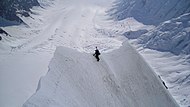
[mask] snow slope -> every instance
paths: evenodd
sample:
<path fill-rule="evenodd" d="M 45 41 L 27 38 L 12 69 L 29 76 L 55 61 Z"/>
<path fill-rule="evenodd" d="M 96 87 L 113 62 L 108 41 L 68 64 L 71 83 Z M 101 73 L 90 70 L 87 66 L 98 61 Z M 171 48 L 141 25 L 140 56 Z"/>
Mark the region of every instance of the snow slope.
<path fill-rule="evenodd" d="M 160 75 L 163 80 L 168 87 L 168 89 L 169 91 L 176 100 L 180 106 L 181 107 L 188 107 L 190 104 L 190 94 L 189 77 L 190 63 L 189 63 L 185 61 L 187 59 L 180 57 L 182 56 L 177 56 L 169 52 L 161 52 L 154 50 L 152 50 L 147 48 L 141 49 L 143 48 L 139 47 L 137 48 L 140 53 L 146 60 L 151 66 L 158 75 Z"/>
<path fill-rule="evenodd" d="M 176 107 L 178 106 L 165 88 L 161 82 L 151 69 L 137 52 L 126 42 L 125 42 L 121 48 L 109 53 L 102 54 L 100 62 L 97 62 L 94 57 L 90 54 L 85 53 L 81 53 L 74 50 L 68 48 L 58 47 L 51 62 L 50 61 L 49 70 L 46 76 L 41 78 L 40 82 L 39 82 L 37 91 L 22 107 L 60 107 L 64 106 L 69 107 L 124 107 L 149 107 L 147 106 L 156 107 Z"/>

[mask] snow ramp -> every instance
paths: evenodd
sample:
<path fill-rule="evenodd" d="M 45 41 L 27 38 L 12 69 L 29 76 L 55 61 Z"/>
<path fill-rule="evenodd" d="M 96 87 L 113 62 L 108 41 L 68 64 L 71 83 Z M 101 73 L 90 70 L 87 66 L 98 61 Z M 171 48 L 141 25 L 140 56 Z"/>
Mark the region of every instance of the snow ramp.
<path fill-rule="evenodd" d="M 57 48 L 53 58 L 49 66 L 49 70 L 46 76 L 41 78 L 36 93 L 29 99 L 25 103 L 22 107 L 178 107 L 178 105 L 165 88 L 159 79 L 154 73 L 141 56 L 125 41 L 120 48 L 109 53 L 102 53 L 100 62 L 96 61 L 92 54 L 85 53 L 81 53 L 77 51 L 68 48 L 60 47 Z"/>

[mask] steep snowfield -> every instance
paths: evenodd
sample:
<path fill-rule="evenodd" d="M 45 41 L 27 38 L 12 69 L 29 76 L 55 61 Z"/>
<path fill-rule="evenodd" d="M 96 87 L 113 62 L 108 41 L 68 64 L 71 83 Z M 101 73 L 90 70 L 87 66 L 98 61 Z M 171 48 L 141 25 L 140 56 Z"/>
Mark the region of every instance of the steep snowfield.
<path fill-rule="evenodd" d="M 52 60 L 49 66 L 49 70 L 46 76 L 41 78 L 40 82 L 39 82 L 37 91 L 22 107 L 62 107 L 62 106 L 71 107 L 127 107 L 125 106 L 132 107 L 176 107 L 178 106 L 172 98 L 159 79 L 154 73 L 151 68 L 147 65 L 139 54 L 126 42 L 125 42 L 121 48 L 114 51 L 106 54 L 102 53 L 100 62 L 97 62 L 95 58 L 91 54 L 81 53 L 71 49 L 67 48 L 59 47 L 56 51 Z"/>
<path fill-rule="evenodd" d="M 148 48 L 142 49 L 141 47 L 137 47 L 137 48 L 141 54 L 151 66 L 157 74 L 161 76 L 161 77 L 165 82 L 169 89 L 168 89 L 172 95 L 176 100 L 181 107 L 188 107 L 190 104 L 190 94 L 189 77 L 190 63 L 183 61 L 187 59 L 180 57 L 182 56 L 177 56 L 169 52 L 160 52 L 155 50 L 147 49 Z"/>
<path fill-rule="evenodd" d="M 113 17 L 115 17 L 116 20 L 122 20 L 128 17 L 133 17 L 137 20 L 144 23 L 145 24 L 152 24 L 157 25 L 161 22 L 168 20 L 174 17 L 178 17 L 183 14 L 186 13 L 190 12 L 190 1 L 188 0 L 116 0 L 116 3 L 114 7 L 110 12 Z"/>

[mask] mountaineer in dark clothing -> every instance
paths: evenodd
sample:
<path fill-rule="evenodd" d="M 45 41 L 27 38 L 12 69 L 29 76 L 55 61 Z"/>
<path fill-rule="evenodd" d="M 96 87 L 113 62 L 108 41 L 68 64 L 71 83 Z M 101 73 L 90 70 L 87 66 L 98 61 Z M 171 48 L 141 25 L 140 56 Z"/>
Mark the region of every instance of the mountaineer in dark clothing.
<path fill-rule="evenodd" d="M 161 78 L 159 74 L 158 76 L 165 87 L 167 90 L 168 88 L 165 83 Z"/>
<path fill-rule="evenodd" d="M 100 59 L 99 57 L 100 53 L 99 51 L 96 46 L 95 54 L 94 52 L 93 57 L 94 55 L 98 62 Z"/>

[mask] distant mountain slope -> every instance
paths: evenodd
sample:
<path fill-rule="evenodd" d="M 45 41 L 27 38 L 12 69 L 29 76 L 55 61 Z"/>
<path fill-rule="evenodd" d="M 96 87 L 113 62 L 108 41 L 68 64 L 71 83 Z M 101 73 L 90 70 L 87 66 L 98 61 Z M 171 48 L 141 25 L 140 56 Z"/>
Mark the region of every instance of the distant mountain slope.
<path fill-rule="evenodd" d="M 183 14 L 186 13 L 190 12 L 190 0 L 117 0 L 115 5 L 113 9 L 111 9 L 110 14 L 117 20 L 122 20 L 128 17 L 133 17 L 139 21 L 144 23 L 145 24 L 152 24 L 156 25 L 160 23 L 161 22 L 168 20 L 174 17 L 178 17 Z"/>
<path fill-rule="evenodd" d="M 38 6 L 40 5 L 37 0 L 1 0 L 0 3 L 0 13 L 1 17 L 7 20 L 12 21 L 22 22 L 22 21 L 17 15 L 19 14 L 27 17 L 31 11 L 29 10 L 34 6 Z M 2 20 L 0 20 L 0 21 L 4 21 Z"/>
<path fill-rule="evenodd" d="M 190 13 L 186 14 L 185 14 L 179 17 L 162 23 L 157 27 L 151 31 L 145 34 L 138 38 L 138 43 L 143 44 L 144 44 L 144 48 L 145 47 L 161 51 L 168 51 L 178 55 L 179 54 L 190 54 Z"/>
<path fill-rule="evenodd" d="M 137 39 L 138 37 L 138 43 L 143 44 L 145 44 L 143 46 L 148 48 L 153 49 L 160 51 L 164 51 L 171 52 L 177 55 L 182 53 L 185 54 L 190 54 L 190 1 L 188 0 L 120 0 L 116 1 L 114 6 L 108 13 L 117 20 L 122 20 L 127 18 L 128 17 L 133 17 L 140 22 L 144 23 L 145 24 L 155 25 L 157 27 L 156 28 L 150 31 L 134 31 L 137 33 L 132 35 L 133 31 L 130 33 L 126 31 L 125 35 L 130 39 Z M 141 36 L 142 33 L 147 33 L 145 34 Z M 133 26 L 131 25 L 125 25 L 128 26 Z"/>

